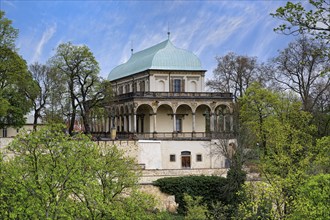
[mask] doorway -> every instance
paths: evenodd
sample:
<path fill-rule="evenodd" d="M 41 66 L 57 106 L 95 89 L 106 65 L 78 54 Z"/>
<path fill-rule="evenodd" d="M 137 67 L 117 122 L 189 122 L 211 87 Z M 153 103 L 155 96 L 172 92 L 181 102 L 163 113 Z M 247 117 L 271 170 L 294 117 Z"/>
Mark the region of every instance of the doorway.
<path fill-rule="evenodd" d="M 191 167 L 191 152 L 189 151 L 182 151 L 181 154 L 181 159 L 182 169 L 190 169 Z"/>

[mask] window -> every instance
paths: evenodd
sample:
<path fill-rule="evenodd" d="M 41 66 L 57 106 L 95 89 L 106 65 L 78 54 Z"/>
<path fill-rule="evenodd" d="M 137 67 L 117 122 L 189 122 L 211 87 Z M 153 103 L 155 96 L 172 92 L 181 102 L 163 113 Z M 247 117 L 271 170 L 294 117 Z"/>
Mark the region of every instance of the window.
<path fill-rule="evenodd" d="M 170 162 L 175 162 L 176 161 L 176 157 L 175 154 L 171 154 L 170 157 Z"/>
<path fill-rule="evenodd" d="M 230 168 L 230 160 L 226 158 L 225 161 L 225 168 Z"/>
<path fill-rule="evenodd" d="M 182 118 L 176 118 L 176 131 L 178 132 L 182 132 Z"/>
<path fill-rule="evenodd" d="M 174 79 L 174 85 L 173 89 L 174 87 L 174 92 L 181 92 L 181 80 L 179 79 Z"/>
<path fill-rule="evenodd" d="M 141 92 L 145 91 L 145 82 L 143 81 L 142 81 L 139 83 L 140 91 L 143 91 Z"/>
<path fill-rule="evenodd" d="M 3 128 L 3 137 L 7 137 L 7 128 Z"/>
<path fill-rule="evenodd" d="M 127 84 L 125 86 L 125 93 L 129 93 L 130 91 L 130 86 L 131 85 Z"/>
<path fill-rule="evenodd" d="M 196 161 L 198 162 L 202 162 L 202 155 L 201 154 L 197 154 L 196 157 Z"/>
<path fill-rule="evenodd" d="M 118 94 L 123 94 L 123 86 L 119 86 L 118 92 L 119 90 Z"/>

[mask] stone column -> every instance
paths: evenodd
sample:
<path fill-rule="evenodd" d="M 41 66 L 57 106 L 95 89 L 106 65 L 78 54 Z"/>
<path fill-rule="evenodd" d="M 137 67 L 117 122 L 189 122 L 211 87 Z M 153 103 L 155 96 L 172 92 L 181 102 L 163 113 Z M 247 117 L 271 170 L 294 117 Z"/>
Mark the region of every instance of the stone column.
<path fill-rule="evenodd" d="M 112 124 L 112 117 L 110 116 L 108 116 L 108 132 L 112 131 L 111 130 Z"/>
<path fill-rule="evenodd" d="M 153 130 L 155 134 L 157 132 L 156 128 L 157 122 L 156 124 L 157 115 L 155 112 L 153 115 Z"/>
<path fill-rule="evenodd" d="M 192 132 L 195 132 L 196 119 L 195 121 L 196 118 L 195 115 L 196 115 L 194 111 L 192 114 Z"/>
<path fill-rule="evenodd" d="M 226 120 L 227 114 L 224 114 L 223 117 L 223 131 L 226 132 Z"/>
<path fill-rule="evenodd" d="M 176 132 L 176 114 L 173 114 L 173 132 Z"/>
<path fill-rule="evenodd" d="M 124 132 L 127 132 L 127 116 L 125 115 L 123 115 L 123 123 L 124 127 L 123 125 Z"/>
<path fill-rule="evenodd" d="M 133 119 L 134 117 L 133 124 L 134 122 L 133 131 L 135 134 L 137 131 L 137 117 L 136 113 L 133 113 Z"/>
<path fill-rule="evenodd" d="M 133 132 L 132 129 L 132 119 L 133 115 L 129 114 L 128 115 L 128 130 L 129 132 Z"/>
<path fill-rule="evenodd" d="M 118 129 L 118 116 L 114 116 L 114 127 L 118 133 L 117 127 Z"/>
<path fill-rule="evenodd" d="M 213 132 L 214 132 L 214 114 L 212 111 L 210 114 L 210 131 Z"/>

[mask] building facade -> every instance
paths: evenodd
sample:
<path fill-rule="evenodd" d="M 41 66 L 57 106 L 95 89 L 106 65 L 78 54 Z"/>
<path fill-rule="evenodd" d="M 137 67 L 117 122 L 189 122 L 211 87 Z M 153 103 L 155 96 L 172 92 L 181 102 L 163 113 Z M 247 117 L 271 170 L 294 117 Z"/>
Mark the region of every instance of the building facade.
<path fill-rule="evenodd" d="M 225 139 L 229 142 L 234 142 L 233 131 L 233 98 L 231 93 L 217 93 L 205 92 L 205 72 L 198 57 L 188 51 L 175 47 L 169 39 L 146 49 L 132 54 L 127 62 L 116 67 L 111 71 L 108 77 L 112 84 L 114 95 L 113 101 L 107 106 L 108 118 L 103 120 L 103 123 L 91 127 L 94 134 L 100 134 L 104 131 L 109 134 L 111 130 L 116 132 L 116 140 L 135 140 L 138 146 L 137 161 L 146 169 L 202 169 L 225 168 L 227 159 L 220 155 L 213 154 L 214 143 L 221 139 Z"/>

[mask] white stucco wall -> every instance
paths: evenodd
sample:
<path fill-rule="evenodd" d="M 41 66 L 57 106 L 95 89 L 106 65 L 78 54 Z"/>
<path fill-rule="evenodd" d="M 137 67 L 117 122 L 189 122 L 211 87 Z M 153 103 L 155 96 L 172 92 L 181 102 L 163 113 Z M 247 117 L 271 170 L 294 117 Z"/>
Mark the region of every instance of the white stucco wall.
<path fill-rule="evenodd" d="M 139 164 L 143 164 L 145 165 L 145 169 L 162 169 L 162 165 L 161 148 L 161 141 L 145 140 L 139 140 L 138 143 L 139 150 L 138 161 Z"/>
<path fill-rule="evenodd" d="M 197 73 L 181 72 L 183 73 L 177 72 L 161 72 L 163 73 L 158 73 L 150 75 L 150 79 L 149 84 L 151 93 L 152 92 L 168 92 L 170 91 L 169 82 L 171 79 L 179 78 L 184 80 L 185 82 L 184 91 L 187 92 L 204 92 L 204 80 L 203 73 Z"/>
<path fill-rule="evenodd" d="M 181 158 L 181 151 L 190 151 L 191 153 L 190 157 L 191 165 L 191 169 L 202 168 L 222 168 L 222 161 L 224 161 L 224 158 L 213 155 L 210 154 L 210 141 L 162 141 L 162 151 L 163 165 L 163 169 L 182 169 Z M 170 162 L 170 155 L 172 154 L 176 155 L 176 159 L 175 162 Z M 202 161 L 200 162 L 197 161 L 196 158 L 198 154 L 202 155 Z"/>

